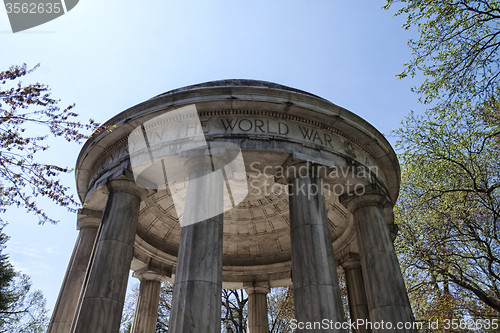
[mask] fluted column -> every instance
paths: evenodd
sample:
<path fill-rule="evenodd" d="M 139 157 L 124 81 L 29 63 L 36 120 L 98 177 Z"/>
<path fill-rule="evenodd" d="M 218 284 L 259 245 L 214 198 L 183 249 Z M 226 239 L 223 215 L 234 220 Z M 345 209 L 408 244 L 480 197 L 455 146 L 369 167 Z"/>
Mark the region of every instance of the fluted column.
<path fill-rule="evenodd" d="M 194 163 L 187 167 L 191 170 L 187 193 L 178 256 L 178 260 L 175 275 L 172 310 L 169 330 L 174 333 L 213 333 L 220 332 L 221 323 L 222 261 L 223 213 L 210 218 L 197 218 L 216 207 L 215 211 L 222 211 L 224 179 L 221 172 L 214 172 L 211 166 L 212 162 L 205 156 L 209 161 Z"/>
<path fill-rule="evenodd" d="M 370 320 L 364 284 L 360 261 L 358 255 L 350 254 L 343 258 L 343 262 L 342 265 L 344 269 L 348 294 L 348 300 L 350 312 L 350 317 L 352 322 L 360 322 L 360 320 L 366 322 Z M 368 326 L 360 325 L 362 326 L 357 326 L 353 329 L 355 333 L 371 333 L 372 331 Z"/>
<path fill-rule="evenodd" d="M 140 280 L 140 286 L 139 293 L 134 313 L 133 321 L 130 333 L 154 333 L 156 330 L 156 325 L 158 314 L 158 309 L 160 298 L 161 282 L 165 281 L 166 277 L 148 269 L 145 270 L 134 272 L 134 276 Z"/>
<path fill-rule="evenodd" d="M 266 282 L 257 282 L 244 286 L 245 290 L 248 295 L 248 333 L 269 333 L 268 315 L 267 300 L 267 295 L 270 291 L 269 284 L 266 280 Z"/>
<path fill-rule="evenodd" d="M 340 323 L 345 321 L 338 280 L 329 226 L 327 217 L 325 200 L 323 195 L 322 180 L 310 174 L 306 174 L 292 179 L 289 183 L 289 191 L 291 243 L 292 274 L 294 293 L 295 315 L 298 322 L 320 322 L 324 319 L 330 320 L 334 323 Z M 342 328 L 338 329 L 334 326 L 324 330 L 317 330 L 317 332 L 344 332 Z"/>
<path fill-rule="evenodd" d="M 59 294 L 51 319 L 47 333 L 69 333 L 75 312 L 85 276 L 101 219 L 102 212 L 98 212 L 84 209 L 79 211 L 77 218 L 77 228 L 79 232 L 74 248 Z"/>
<path fill-rule="evenodd" d="M 126 179 L 116 179 L 107 184 L 110 192 L 102 220 L 100 234 L 94 251 L 93 258 L 85 288 L 82 294 L 72 327 L 72 333 L 117 333 L 119 330 L 126 291 L 129 272 L 133 253 L 141 196 L 145 191 L 137 186 L 133 181 Z"/>
<path fill-rule="evenodd" d="M 366 194 L 359 196 L 342 196 L 341 201 L 353 214 L 360 254 L 360 258 L 371 323 L 386 323 L 384 331 L 373 328 L 373 332 L 417 332 L 413 329 L 396 328 L 398 323 L 412 323 L 414 320 L 404 282 L 387 223 L 384 208 L 388 203 L 386 197 L 377 190 L 368 189 Z M 390 324 L 393 329 L 387 329 Z"/>

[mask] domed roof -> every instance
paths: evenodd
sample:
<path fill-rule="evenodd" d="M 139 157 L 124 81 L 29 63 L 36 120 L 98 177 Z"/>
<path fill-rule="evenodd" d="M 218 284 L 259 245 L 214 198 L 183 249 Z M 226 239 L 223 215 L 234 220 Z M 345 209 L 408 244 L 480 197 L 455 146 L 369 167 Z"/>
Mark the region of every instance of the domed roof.
<path fill-rule="evenodd" d="M 153 99 L 158 98 L 177 93 L 207 88 L 222 87 L 245 87 L 268 88 L 280 90 L 289 91 L 319 98 L 325 100 L 319 96 L 294 88 L 266 81 L 247 79 L 226 79 L 224 80 L 218 80 L 201 83 L 187 86 L 179 88 L 163 93 L 152 98 Z"/>

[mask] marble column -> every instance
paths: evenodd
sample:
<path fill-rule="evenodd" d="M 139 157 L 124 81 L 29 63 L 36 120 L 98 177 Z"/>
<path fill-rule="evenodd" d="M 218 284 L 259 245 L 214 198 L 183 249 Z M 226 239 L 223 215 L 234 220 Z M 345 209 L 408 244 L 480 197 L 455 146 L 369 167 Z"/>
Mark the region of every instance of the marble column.
<path fill-rule="evenodd" d="M 79 232 L 74 248 L 59 294 L 50 322 L 47 333 L 69 333 L 86 273 L 99 226 L 101 219 L 102 212 L 87 210 L 80 210 L 77 216 L 77 228 Z"/>
<path fill-rule="evenodd" d="M 308 175 L 294 178 L 289 183 L 289 192 L 291 243 L 292 274 L 294 293 L 295 316 L 298 322 L 320 322 L 324 319 L 340 324 L 345 321 L 334 256 L 330 231 L 327 217 L 325 200 L 323 192 L 321 179 Z M 324 330 L 312 330 L 316 332 L 344 332 L 343 328 L 338 330 L 335 326 Z"/>
<path fill-rule="evenodd" d="M 342 265 L 344 269 L 348 294 L 348 299 L 350 314 L 351 322 L 358 322 L 362 319 L 365 323 L 370 320 L 364 284 L 360 261 L 357 257 L 350 253 L 349 258 L 344 258 Z M 371 333 L 372 331 L 369 327 L 361 326 L 354 328 L 354 333 Z"/>
<path fill-rule="evenodd" d="M 396 328 L 398 323 L 413 323 L 414 320 L 404 282 L 397 257 L 394 249 L 384 209 L 388 202 L 385 196 L 375 191 L 359 196 L 343 196 L 341 200 L 353 214 L 360 254 L 360 258 L 371 323 L 379 323 L 384 322 L 387 329 L 389 324 L 393 329 L 378 330 L 374 327 L 372 332 L 417 332 L 413 329 Z"/>
<path fill-rule="evenodd" d="M 156 325 L 158 314 L 158 309 L 160 298 L 161 283 L 167 278 L 151 270 L 145 270 L 143 271 L 134 272 L 134 276 L 140 280 L 140 286 L 139 293 L 134 313 L 133 321 L 130 333 L 154 333 L 156 330 Z"/>
<path fill-rule="evenodd" d="M 270 291 L 269 284 L 268 282 L 256 282 L 248 285 L 244 286 L 245 290 L 248 295 L 248 320 L 247 325 L 248 329 L 248 333 L 269 333 L 268 315 L 267 300 L 267 295 Z"/>
<path fill-rule="evenodd" d="M 195 163 L 187 167 L 190 172 L 190 179 L 187 190 L 186 203 L 182 225 L 177 265 L 175 273 L 172 310 L 169 330 L 174 333 L 213 333 L 220 332 L 221 327 L 222 265 L 223 213 L 209 218 L 202 218 L 207 211 L 222 211 L 224 179 L 221 172 L 213 172 L 211 165 L 211 160 Z"/>
<path fill-rule="evenodd" d="M 119 330 L 126 291 L 131 261 L 133 256 L 134 245 L 141 197 L 146 191 L 138 187 L 133 181 L 126 179 L 115 179 L 107 184 L 110 192 L 102 219 L 100 234 L 95 246 L 92 265 L 89 269 L 88 276 L 72 326 L 72 333 L 117 333 Z"/>

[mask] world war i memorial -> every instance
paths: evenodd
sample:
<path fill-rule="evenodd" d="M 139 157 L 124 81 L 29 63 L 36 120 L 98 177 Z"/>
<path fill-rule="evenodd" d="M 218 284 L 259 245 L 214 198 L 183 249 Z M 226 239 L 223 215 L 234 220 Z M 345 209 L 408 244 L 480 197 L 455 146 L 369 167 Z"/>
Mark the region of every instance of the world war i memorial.
<path fill-rule="evenodd" d="M 79 197 L 83 205 L 77 217 L 78 237 L 49 327 L 49 333 L 118 333 L 130 269 L 141 282 L 132 328 L 132 333 L 154 333 L 161 282 L 167 280 L 175 283 L 169 332 L 220 332 L 221 288 L 244 289 L 249 296 L 248 328 L 251 333 L 268 332 L 266 295 L 272 287 L 294 286 L 295 319 L 299 322 L 320 322 L 325 319 L 338 324 L 320 332 L 343 332 L 344 317 L 337 272 L 345 271 L 351 320 L 393 323 L 392 332 L 415 332 L 410 329 L 396 329 L 396 323 L 411 323 L 413 318 L 393 244 L 397 232 L 392 210 L 398 196 L 400 177 L 399 165 L 393 149 L 381 133 L 357 115 L 313 94 L 269 82 L 246 80 L 221 80 L 189 86 L 164 93 L 123 111 L 104 124 L 105 130 L 91 137 L 83 147 L 76 163 L 76 179 Z M 357 332 L 378 331 L 358 327 Z"/>

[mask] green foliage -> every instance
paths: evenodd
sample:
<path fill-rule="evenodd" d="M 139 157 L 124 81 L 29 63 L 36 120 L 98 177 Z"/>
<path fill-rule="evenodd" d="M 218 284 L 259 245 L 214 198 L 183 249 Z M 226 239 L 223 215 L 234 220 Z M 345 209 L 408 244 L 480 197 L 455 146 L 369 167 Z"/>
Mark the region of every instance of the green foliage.
<path fill-rule="evenodd" d="M 281 288 L 272 288 L 270 293 L 268 294 L 267 299 L 269 319 L 270 333 L 285 333 L 292 332 L 291 325 L 291 320 L 294 319 L 294 310 L 293 287 L 283 287 Z"/>
<path fill-rule="evenodd" d="M 61 205 L 73 210 L 76 203 L 72 196 L 66 194 L 67 187 L 63 186 L 56 177 L 62 173 L 72 172 L 68 168 L 50 164 L 41 163 L 35 159 L 35 155 L 50 148 L 44 141 L 50 136 L 61 137 L 70 142 L 80 142 L 87 138 L 80 130 L 95 130 L 100 126 L 91 119 L 87 125 L 74 120 L 78 115 L 72 111 L 74 105 L 69 106 L 62 110 L 58 105 L 59 101 L 51 98 L 51 93 L 49 87 L 39 83 L 24 85 L 19 81 L 16 85 L 13 81 L 20 79 L 34 71 L 39 65 L 29 70 L 25 64 L 21 66 L 12 66 L 9 70 L 0 72 L 0 210 L 4 210 L 8 206 L 24 207 L 27 211 L 34 212 L 39 218 L 40 223 L 47 221 L 56 222 L 48 217 L 38 206 L 35 198 L 39 195 L 47 197 Z"/>
<path fill-rule="evenodd" d="M 12 266 L 9 261 L 9 258 L 6 254 L 2 253 L 5 248 L 5 243 L 10 239 L 2 231 L 5 224 L 1 224 L 0 227 L 0 311 L 7 311 L 10 305 L 14 300 L 13 296 L 8 292 L 10 284 L 12 280 L 16 274 Z"/>
<path fill-rule="evenodd" d="M 40 291 L 31 291 L 31 283 L 30 279 L 27 275 L 18 273 L 12 281 L 8 292 L 14 300 L 6 311 L 0 312 L 0 332 L 17 333 L 45 333 L 48 328 L 49 321 L 48 312 L 45 307 L 47 302 Z"/>
<path fill-rule="evenodd" d="M 11 305 L 15 300 L 14 296 L 9 292 L 11 282 L 15 276 L 15 272 L 14 269 L 8 260 L 8 256 L 6 254 L 2 253 L 5 248 L 5 244 L 9 238 L 3 231 L 4 224 L 1 224 L 0 227 L 0 312 L 8 310 Z"/>
<path fill-rule="evenodd" d="M 418 28 L 419 37 L 408 41 L 413 57 L 398 78 L 423 74 L 424 82 L 413 90 L 420 95 L 419 101 L 431 107 L 424 116 L 409 115 L 398 133 L 401 137 L 397 145 L 401 152 L 402 176 L 401 195 L 396 207 L 396 219 L 401 228 L 396 244 L 412 303 L 417 319 L 425 320 L 498 317 L 500 310 L 500 242 L 499 238 L 500 190 L 500 155 L 500 102 L 498 98 L 500 91 L 500 20 L 500 1 L 476 0 L 427 1 L 421 0 L 387 0 L 385 10 L 398 5 L 396 16 L 406 16 L 405 29 Z"/>
<path fill-rule="evenodd" d="M 487 0 L 439 0 L 435 1 L 421 0 L 388 0 L 384 8 L 389 9 L 392 5 L 403 3 L 403 7 L 396 12 L 395 16 L 406 16 L 405 30 L 415 26 L 420 34 L 418 40 L 411 39 L 407 42 L 412 51 L 413 59 L 405 65 L 405 69 L 398 77 L 414 76 L 418 73 L 422 73 L 425 78 L 424 82 L 413 90 L 421 95 L 421 101 L 426 104 L 436 101 L 435 108 L 445 110 L 451 107 L 472 110 L 479 109 L 485 102 L 499 95 L 500 69 L 500 56 L 499 52 L 500 44 L 499 33 L 500 5 L 499 1 Z"/>
<path fill-rule="evenodd" d="M 497 126 L 491 126 L 480 113 L 451 108 L 444 112 L 437 110 L 427 111 L 423 117 L 410 114 L 397 134 L 401 137 L 396 146 L 403 153 L 399 155 L 402 166 L 401 192 L 395 211 L 396 221 L 400 226 L 399 236 L 396 240 L 396 246 L 412 303 L 418 319 L 425 320 L 437 317 L 442 319 L 463 318 L 487 318 L 500 316 L 500 149 L 497 138 L 500 133 Z"/>
<path fill-rule="evenodd" d="M 8 256 L 2 253 L 5 248 L 5 242 L 9 239 L 3 232 L 4 223 L 0 227 L 0 333 L 4 332 L 15 333 L 45 333 L 48 327 L 49 320 L 45 306 L 46 302 L 40 291 L 31 291 L 31 282 L 28 276 L 20 273 L 16 273 L 8 260 Z"/>

